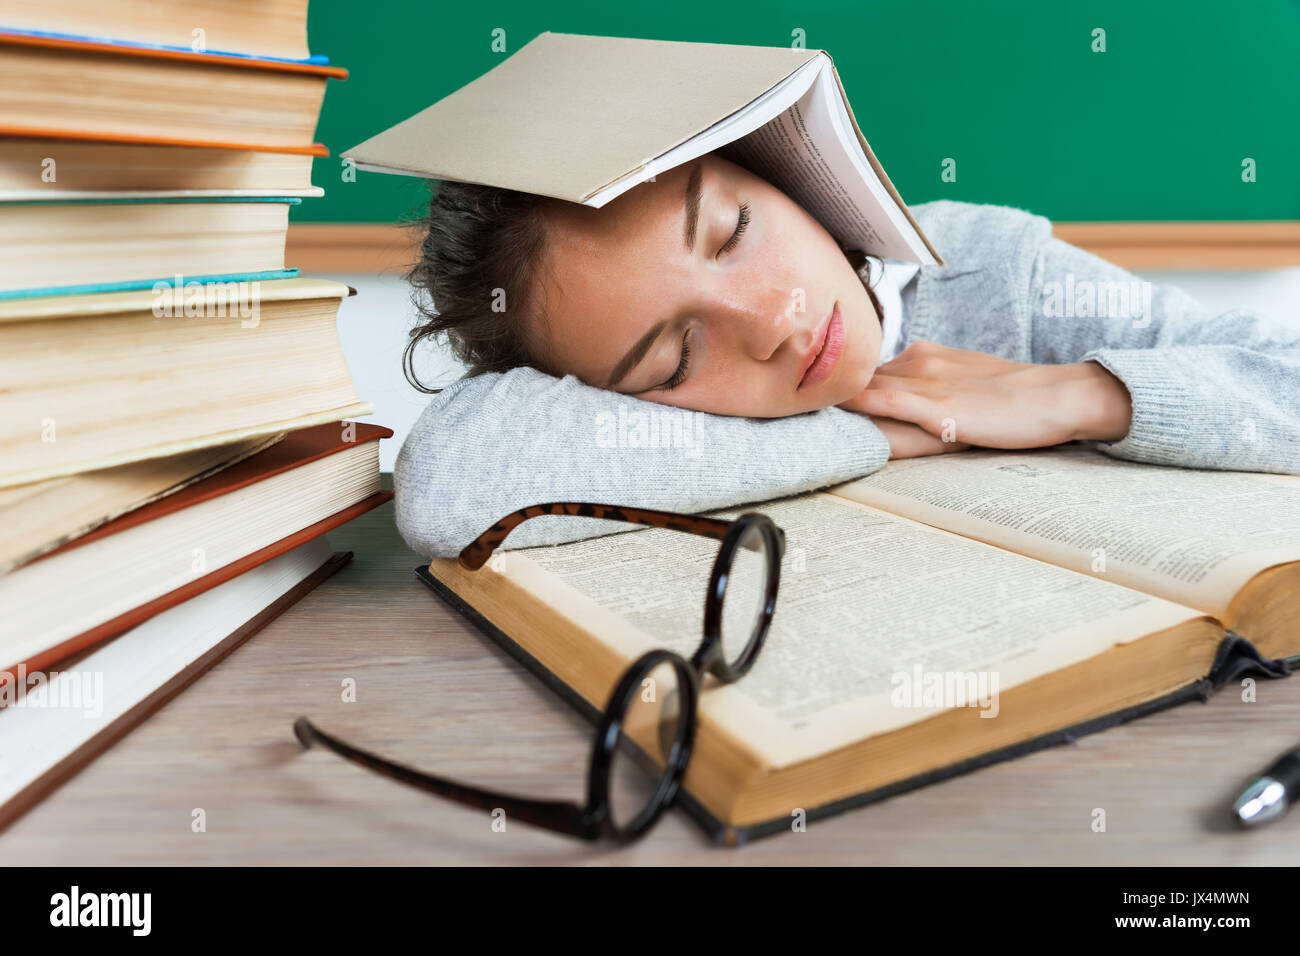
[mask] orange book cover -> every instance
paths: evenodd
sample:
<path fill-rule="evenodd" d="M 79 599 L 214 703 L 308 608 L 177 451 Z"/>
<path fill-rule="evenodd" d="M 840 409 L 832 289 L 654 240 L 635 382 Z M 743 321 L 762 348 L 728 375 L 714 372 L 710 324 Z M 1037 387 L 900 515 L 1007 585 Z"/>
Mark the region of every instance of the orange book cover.
<path fill-rule="evenodd" d="M 231 142 L 197 141 L 192 139 L 109 133 L 93 131 L 71 131 L 48 128 L 17 126 L 0 122 L 0 138 L 53 139 L 139 145 L 180 146 L 228 150 L 242 150 L 299 155 L 328 156 L 330 151 L 324 144 L 318 142 L 303 146 L 251 144 Z"/>
<path fill-rule="evenodd" d="M 313 74 L 342 80 L 347 78 L 348 72 L 345 68 L 313 63 L 292 62 L 252 57 L 134 45 L 122 43 L 97 42 L 93 40 L 6 31 L 0 28 L 0 43 L 138 57 L 217 63 L 244 68 Z"/>

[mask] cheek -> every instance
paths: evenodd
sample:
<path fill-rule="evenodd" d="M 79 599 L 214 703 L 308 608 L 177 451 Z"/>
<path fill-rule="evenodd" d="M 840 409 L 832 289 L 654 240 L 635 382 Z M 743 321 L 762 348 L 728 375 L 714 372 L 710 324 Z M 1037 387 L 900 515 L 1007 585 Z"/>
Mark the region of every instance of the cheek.
<path fill-rule="evenodd" d="M 755 280 L 776 275 L 788 276 L 792 286 L 803 287 L 811 298 L 815 298 L 818 282 L 828 270 L 821 239 L 802 219 L 778 208 L 775 213 L 766 217 L 761 227 L 753 237 L 759 251 L 753 257 Z"/>
<path fill-rule="evenodd" d="M 881 318 L 874 304 L 868 295 L 864 291 L 860 297 L 858 313 L 859 338 L 863 351 L 871 353 L 867 356 L 873 363 L 878 359 L 883 332 Z"/>
<path fill-rule="evenodd" d="M 775 393 L 771 372 L 717 347 L 700 346 L 692 351 L 692 363 L 696 369 L 689 381 L 671 391 L 642 396 L 662 404 L 699 411 L 725 415 L 743 415 L 760 414 L 767 410 L 771 395 Z"/>
<path fill-rule="evenodd" d="M 766 220 L 766 239 L 776 258 L 775 265 L 780 265 L 794 273 L 806 275 L 810 287 L 818 280 L 827 280 L 836 269 L 837 260 L 843 260 L 843 255 L 830 233 L 805 211 L 782 194 L 778 194 L 773 202 L 765 204 Z M 852 270 L 845 261 L 844 267 Z"/>
<path fill-rule="evenodd" d="M 856 337 L 852 358 L 852 363 L 845 371 L 852 373 L 846 376 L 845 387 L 850 397 L 865 388 L 872 378 L 879 363 L 881 343 L 881 333 L 880 322 L 875 314 L 871 303 L 864 295 L 862 306 L 858 314 L 860 318 L 855 329 Z"/>

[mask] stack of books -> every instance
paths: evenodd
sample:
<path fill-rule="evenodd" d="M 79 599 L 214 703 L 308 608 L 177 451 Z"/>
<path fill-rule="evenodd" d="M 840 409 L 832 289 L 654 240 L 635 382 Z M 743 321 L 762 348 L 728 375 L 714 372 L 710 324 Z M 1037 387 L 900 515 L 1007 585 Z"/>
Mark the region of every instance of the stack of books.
<path fill-rule="evenodd" d="M 286 269 L 284 247 L 290 206 L 323 193 L 310 182 L 312 158 L 327 152 L 312 139 L 327 83 L 347 74 L 306 50 L 306 0 L 230 5 L 0 1 L 0 675 L 0 826 L 11 820 L 250 634 L 342 566 L 352 555 L 332 552 L 324 533 L 391 498 L 380 486 L 378 442 L 392 431 L 348 420 L 374 411 L 357 396 L 336 331 L 337 312 L 350 287 Z"/>

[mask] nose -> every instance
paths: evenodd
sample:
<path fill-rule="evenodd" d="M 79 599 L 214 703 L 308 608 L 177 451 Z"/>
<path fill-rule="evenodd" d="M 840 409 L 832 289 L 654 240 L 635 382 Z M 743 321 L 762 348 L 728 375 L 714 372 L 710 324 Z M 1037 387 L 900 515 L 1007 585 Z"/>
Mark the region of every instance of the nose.
<path fill-rule="evenodd" d="M 755 360 L 766 361 L 778 352 L 785 343 L 795 337 L 802 324 L 799 316 L 805 314 L 797 311 L 801 298 L 785 290 L 778 289 L 761 295 L 752 295 L 726 303 L 719 309 L 722 323 L 744 353 Z"/>

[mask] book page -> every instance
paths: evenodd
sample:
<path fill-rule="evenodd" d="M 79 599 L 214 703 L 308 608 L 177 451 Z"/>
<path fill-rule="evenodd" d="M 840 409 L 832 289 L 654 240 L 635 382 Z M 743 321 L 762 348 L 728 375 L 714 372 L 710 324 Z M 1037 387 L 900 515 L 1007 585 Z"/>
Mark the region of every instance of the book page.
<path fill-rule="evenodd" d="M 831 71 L 831 61 L 818 59 L 825 63 L 811 87 L 783 113 L 747 135 L 716 150 L 719 154 L 740 164 L 777 186 L 817 219 L 842 244 L 879 256 L 934 265 L 936 261 L 866 159 Z"/>
<path fill-rule="evenodd" d="M 805 208 L 843 245 L 883 257 L 935 265 L 937 260 L 882 180 L 863 149 L 836 80 L 830 58 L 822 53 L 741 109 L 593 194 L 584 202 L 598 208 L 661 171 L 673 168 L 712 151 L 762 176 Z"/>
<path fill-rule="evenodd" d="M 1300 559 L 1300 476 L 1167 467 L 1119 460 L 1086 446 L 1072 444 L 1019 451 L 974 449 L 957 454 L 893 460 L 873 474 L 830 490 L 835 494 L 1090 575 L 1123 584 L 1221 617 L 1235 594 L 1258 572 L 1274 565 Z"/>
<path fill-rule="evenodd" d="M 931 674 L 984 674 L 985 688 L 1000 691 L 1200 615 L 1190 609 L 823 493 L 766 502 L 760 509 L 786 531 L 787 544 L 772 627 L 752 669 L 737 683 L 723 686 L 708 676 L 701 698 L 701 717 L 745 744 L 772 767 L 787 765 L 935 715 L 951 704 L 926 705 L 921 694 L 904 701 L 896 693 Z M 625 534 L 508 552 L 499 570 L 630 660 L 652 648 L 668 647 L 689 659 L 702 640 L 705 592 L 718 541 L 666 529 L 646 529 Z M 716 514 L 728 518 L 750 509 L 733 509 Z"/>
<path fill-rule="evenodd" d="M 282 440 L 285 432 L 229 444 L 207 447 L 177 454 L 0 489 L 0 576 L 120 515 L 177 492 Z"/>

